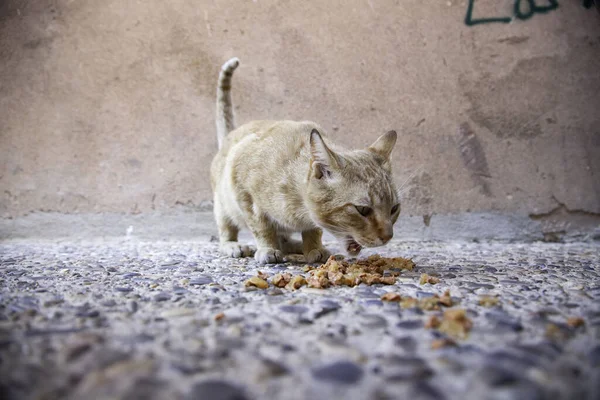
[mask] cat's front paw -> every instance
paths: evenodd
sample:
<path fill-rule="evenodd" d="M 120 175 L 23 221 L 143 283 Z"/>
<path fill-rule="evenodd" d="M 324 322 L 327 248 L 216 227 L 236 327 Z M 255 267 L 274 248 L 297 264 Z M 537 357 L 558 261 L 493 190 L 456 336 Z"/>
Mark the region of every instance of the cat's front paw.
<path fill-rule="evenodd" d="M 237 258 L 249 257 L 254 254 L 254 250 L 251 246 L 243 245 L 238 242 L 232 242 L 226 242 L 221 244 L 219 250 L 222 255 L 230 257 Z"/>
<path fill-rule="evenodd" d="M 263 264 L 271 264 L 276 263 L 283 262 L 284 259 L 284 255 L 282 251 L 270 248 L 259 248 L 255 254 L 255 259 L 258 263 Z"/>
<path fill-rule="evenodd" d="M 307 263 L 311 263 L 324 262 L 329 258 L 331 254 L 328 250 L 323 247 L 319 248 L 310 250 L 309 252 L 305 254 L 305 258 Z"/>

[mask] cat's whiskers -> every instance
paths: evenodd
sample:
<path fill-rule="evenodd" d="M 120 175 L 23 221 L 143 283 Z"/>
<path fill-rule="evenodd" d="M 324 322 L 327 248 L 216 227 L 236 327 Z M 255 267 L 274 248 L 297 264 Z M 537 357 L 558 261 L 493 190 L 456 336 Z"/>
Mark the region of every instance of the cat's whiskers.
<path fill-rule="evenodd" d="M 338 239 L 342 239 L 346 241 L 353 238 L 349 233 L 352 227 L 351 225 L 342 224 L 334 226 L 334 225 L 323 223 L 322 226 L 326 230 L 333 235 Z"/>
<path fill-rule="evenodd" d="M 404 193 L 410 189 L 411 188 L 406 186 L 417 176 L 417 175 L 423 171 L 424 167 L 425 166 L 420 166 L 411 173 L 409 175 L 403 182 L 396 190 L 398 198 L 400 198 Z"/>
<path fill-rule="evenodd" d="M 326 229 L 329 232 L 335 235 L 336 234 L 343 235 L 347 235 L 347 226 L 343 227 L 343 226 L 336 225 L 332 225 L 327 223 L 321 223 L 322 228 Z"/>

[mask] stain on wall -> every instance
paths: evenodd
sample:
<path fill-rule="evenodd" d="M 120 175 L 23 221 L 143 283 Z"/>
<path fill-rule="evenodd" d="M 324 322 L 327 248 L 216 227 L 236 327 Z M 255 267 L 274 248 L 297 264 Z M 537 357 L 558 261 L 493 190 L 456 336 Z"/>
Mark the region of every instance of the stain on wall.
<path fill-rule="evenodd" d="M 459 132 L 458 146 L 463 163 L 471 178 L 485 196 L 492 197 L 492 192 L 488 180 L 492 178 L 489 169 L 484 149 L 479 139 L 467 121 L 460 125 L 458 132 Z"/>
<path fill-rule="evenodd" d="M 460 77 L 461 86 L 466 87 L 465 94 L 471 104 L 467 112 L 472 120 L 481 126 L 486 128 L 500 138 L 515 138 L 526 139 L 535 137 L 543 133 L 542 126 L 544 120 L 559 104 L 559 97 L 561 82 L 556 78 L 564 74 L 564 66 L 562 60 L 555 56 L 544 56 L 519 60 L 509 73 L 501 77 L 497 77 L 489 75 L 485 76 L 481 80 L 468 82 L 465 76 Z"/>
<path fill-rule="evenodd" d="M 430 214 L 434 207 L 433 200 L 433 188 L 434 180 L 432 176 L 427 172 L 418 171 L 418 172 L 407 184 L 408 187 L 406 191 L 407 193 L 405 197 L 408 202 L 412 203 L 414 208 L 420 213 L 426 215 Z"/>

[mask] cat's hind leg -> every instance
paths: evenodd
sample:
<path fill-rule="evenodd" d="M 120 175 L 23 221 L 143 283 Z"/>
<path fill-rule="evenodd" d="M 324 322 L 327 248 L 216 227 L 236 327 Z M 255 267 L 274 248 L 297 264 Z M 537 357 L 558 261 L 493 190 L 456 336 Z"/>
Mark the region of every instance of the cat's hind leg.
<path fill-rule="evenodd" d="M 248 257 L 254 255 L 254 249 L 250 246 L 239 243 L 238 238 L 239 228 L 224 213 L 220 205 L 216 196 L 215 195 L 214 210 L 215 216 L 219 233 L 219 240 L 220 244 L 219 249 L 221 255 L 237 258 Z"/>
<path fill-rule="evenodd" d="M 291 238 L 289 234 L 285 233 L 279 233 L 279 237 L 280 247 L 282 251 L 286 254 L 303 254 L 303 245 L 302 241 L 296 240 Z"/>
<path fill-rule="evenodd" d="M 240 208 L 244 215 L 244 219 L 246 224 L 252 233 L 256 242 L 256 251 L 254 255 L 256 261 L 260 264 L 267 264 L 276 263 L 284 261 L 284 254 L 281 250 L 277 226 L 269 217 L 266 213 L 262 212 L 254 203 L 251 195 L 246 192 L 240 192 L 237 199 Z"/>

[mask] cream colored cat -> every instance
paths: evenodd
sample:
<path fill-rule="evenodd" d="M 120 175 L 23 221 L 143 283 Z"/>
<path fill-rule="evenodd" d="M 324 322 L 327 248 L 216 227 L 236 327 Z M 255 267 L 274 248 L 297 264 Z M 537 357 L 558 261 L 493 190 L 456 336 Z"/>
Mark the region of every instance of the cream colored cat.
<path fill-rule="evenodd" d="M 239 228 L 249 227 L 256 241 L 255 259 L 260 263 L 279 263 L 287 253 L 303 253 L 308 263 L 325 261 L 330 254 L 322 245 L 322 229 L 327 230 L 342 242 L 349 254 L 357 255 L 363 247 L 374 247 L 386 244 L 393 237 L 393 226 L 400 212 L 399 198 L 391 176 L 390 155 L 396 141 L 396 132 L 390 130 L 365 150 L 350 151 L 337 147 L 326 138 L 323 129 L 313 122 L 277 121 L 252 121 L 235 129 L 233 110 L 230 94 L 232 75 L 239 63 L 236 57 L 222 65 L 217 88 L 217 134 L 219 149 L 211 165 L 211 183 L 214 194 L 214 210 L 220 237 L 220 251 L 225 255 L 236 257 L 251 256 L 254 250 L 238 242 Z M 289 234 L 300 231 L 303 242 L 292 241 Z"/>

